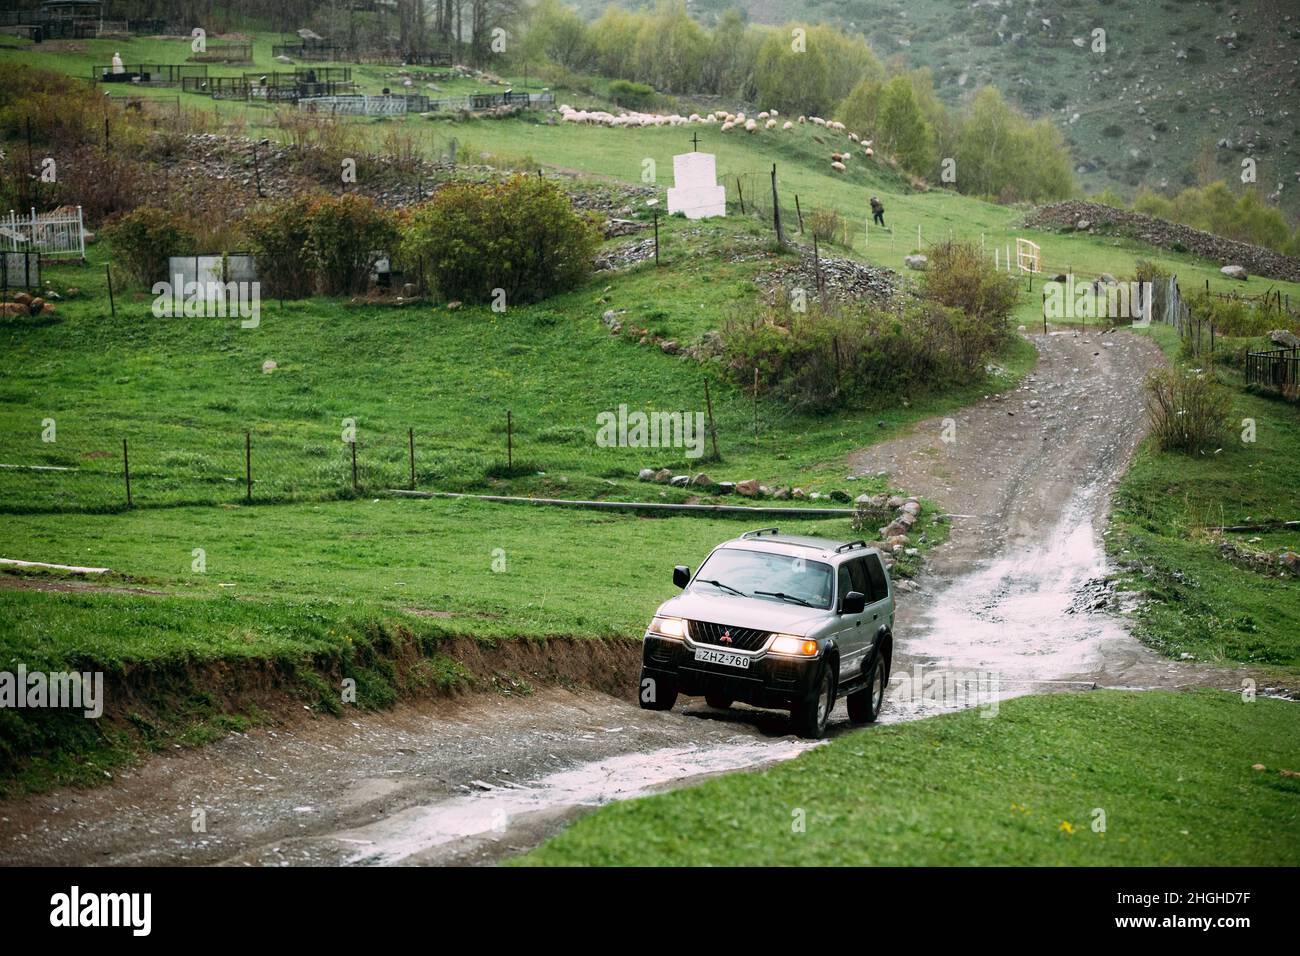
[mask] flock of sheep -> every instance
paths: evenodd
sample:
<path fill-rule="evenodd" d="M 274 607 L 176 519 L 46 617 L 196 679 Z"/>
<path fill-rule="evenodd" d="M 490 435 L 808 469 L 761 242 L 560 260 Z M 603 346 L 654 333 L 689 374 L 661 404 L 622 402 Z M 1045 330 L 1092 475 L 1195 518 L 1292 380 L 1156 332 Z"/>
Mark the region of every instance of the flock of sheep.
<path fill-rule="evenodd" d="M 781 123 L 779 113 L 775 110 L 759 112 L 755 117 L 747 117 L 744 112 L 733 113 L 723 110 L 703 114 L 693 113 L 688 116 L 640 113 L 634 111 L 615 114 L 602 110 L 579 110 L 565 104 L 558 107 L 562 122 L 566 122 L 613 127 L 681 126 L 693 123 L 720 124 L 720 132 L 742 129 L 750 134 L 780 128 L 785 131 L 791 130 L 798 124 L 810 123 L 838 133 L 846 133 L 845 123 L 814 116 L 799 116 L 796 121 L 786 120 Z M 872 141 L 852 132 L 847 132 L 847 138 L 863 151 L 865 157 L 870 158 L 874 156 Z M 852 156 L 851 150 L 831 153 L 831 167 L 838 172 L 844 172 Z"/>

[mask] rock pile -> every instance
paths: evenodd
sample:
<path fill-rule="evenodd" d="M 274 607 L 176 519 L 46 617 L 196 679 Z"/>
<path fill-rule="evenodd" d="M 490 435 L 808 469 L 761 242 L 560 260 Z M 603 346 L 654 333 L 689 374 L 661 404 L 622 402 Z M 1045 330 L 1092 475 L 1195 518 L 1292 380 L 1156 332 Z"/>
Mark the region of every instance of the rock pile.
<path fill-rule="evenodd" d="M 1067 201 L 1038 207 L 1023 221 L 1027 227 L 1118 235 L 1138 240 L 1161 248 L 1188 252 L 1224 264 L 1244 267 L 1251 274 L 1287 281 L 1300 281 L 1300 258 L 1288 256 L 1263 247 L 1225 238 L 1180 224 L 1139 213 L 1081 201 Z"/>
<path fill-rule="evenodd" d="M 821 278 L 828 300 L 852 301 L 863 298 L 886 300 L 894 295 L 898 287 L 898 275 L 891 270 L 846 259 L 821 255 L 819 259 Z M 809 249 L 801 257 L 799 262 L 784 266 L 756 278 L 756 283 L 770 293 L 778 289 L 786 291 L 800 287 L 811 297 L 815 297 L 818 288 L 817 277 L 818 267 Z"/>

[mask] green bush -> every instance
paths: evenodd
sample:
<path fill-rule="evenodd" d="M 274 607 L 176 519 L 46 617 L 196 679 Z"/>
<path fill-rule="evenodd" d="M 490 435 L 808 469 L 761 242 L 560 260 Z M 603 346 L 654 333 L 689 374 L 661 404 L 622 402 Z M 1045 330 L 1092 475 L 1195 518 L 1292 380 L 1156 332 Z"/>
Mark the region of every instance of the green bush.
<path fill-rule="evenodd" d="M 814 306 L 801 313 L 782 304 L 772 305 L 756 316 L 732 319 L 722 329 L 723 360 L 739 384 L 751 385 L 757 368 L 760 383 L 786 402 L 818 412 L 843 407 L 870 406 L 902 393 L 977 381 L 1000 336 L 990 336 L 987 326 L 957 310 L 930 300 L 920 300 L 899 311 L 862 302 L 827 308 Z"/>
<path fill-rule="evenodd" d="M 813 209 L 808 218 L 808 225 L 810 230 L 820 243 L 834 243 L 841 239 L 843 232 L 843 221 L 838 211 L 830 208 L 819 207 Z"/>
<path fill-rule="evenodd" d="M 1161 368 L 1150 373 L 1147 378 L 1147 408 L 1153 437 L 1161 449 L 1193 454 L 1213 450 L 1227 430 L 1231 395 L 1208 374 L 1173 368 Z"/>
<path fill-rule="evenodd" d="M 140 206 L 111 220 L 103 229 L 105 237 L 112 244 L 116 262 L 131 280 L 148 287 L 158 280 L 168 279 L 168 257 L 194 254 L 194 233 L 187 223 L 167 211 L 151 206 Z"/>
<path fill-rule="evenodd" d="M 587 278 L 601 236 L 590 219 L 576 212 L 564 192 L 555 184 L 541 177 L 519 176 L 498 183 L 453 183 L 440 188 L 430 200 L 414 211 L 403 239 L 402 256 L 407 263 L 419 262 L 445 298 L 477 302 L 490 301 L 496 288 L 504 290 L 507 304 L 525 304 L 574 288 Z"/>
<path fill-rule="evenodd" d="M 926 250 L 928 262 L 921 284 L 923 294 L 949 307 L 960 309 L 969 317 L 986 326 L 986 333 L 996 340 L 1007 334 L 1007 320 L 1019 296 L 1019 282 L 1008 273 L 999 272 L 974 242 L 949 241 L 936 244 Z"/>
<path fill-rule="evenodd" d="M 325 295 L 351 295 L 366 291 L 376 262 L 396 249 L 399 236 L 395 217 L 366 197 L 354 193 L 338 197 L 318 197 L 307 207 L 305 255 L 314 271 L 316 288 Z"/>
<path fill-rule="evenodd" d="M 640 110 L 652 105 L 656 95 L 653 87 L 646 84 L 620 79 L 615 79 L 609 85 L 609 96 L 618 105 L 632 109 Z"/>
<path fill-rule="evenodd" d="M 240 224 L 247 249 L 255 256 L 259 278 L 265 295 L 295 299 L 310 295 L 314 285 L 314 271 L 302 267 L 309 234 L 309 214 L 314 201 L 308 196 L 294 196 L 247 213 Z"/>

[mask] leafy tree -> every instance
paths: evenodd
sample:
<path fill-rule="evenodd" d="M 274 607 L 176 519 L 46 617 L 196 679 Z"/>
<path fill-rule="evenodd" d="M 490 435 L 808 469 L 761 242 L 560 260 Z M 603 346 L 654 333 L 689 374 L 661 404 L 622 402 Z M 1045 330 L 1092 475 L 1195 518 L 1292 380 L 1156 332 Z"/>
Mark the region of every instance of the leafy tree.
<path fill-rule="evenodd" d="M 881 143 L 899 162 L 905 169 L 919 175 L 932 174 L 935 160 L 933 148 L 933 131 L 923 116 L 911 83 L 906 76 L 895 76 L 881 88 L 878 112 L 878 131 Z"/>
<path fill-rule="evenodd" d="M 784 28 L 771 30 L 760 48 L 755 69 L 755 84 L 758 101 L 764 109 L 776 108 L 785 112 L 809 115 L 822 115 L 829 110 L 833 102 L 830 93 L 829 66 L 825 52 L 816 44 L 809 42 L 801 53 L 793 48 L 791 37 L 792 24 Z"/>

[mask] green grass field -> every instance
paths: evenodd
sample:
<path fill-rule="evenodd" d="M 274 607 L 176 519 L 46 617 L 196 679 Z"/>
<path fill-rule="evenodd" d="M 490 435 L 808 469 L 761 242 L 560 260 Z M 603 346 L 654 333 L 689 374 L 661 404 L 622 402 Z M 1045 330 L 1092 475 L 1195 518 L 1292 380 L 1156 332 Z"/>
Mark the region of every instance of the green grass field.
<path fill-rule="evenodd" d="M 617 866 L 922 866 L 926 865 L 1295 866 L 1300 859 L 1300 779 L 1279 774 L 1300 766 L 1300 710 L 1291 702 L 1259 699 L 1249 704 L 1228 693 L 1099 692 L 1018 698 L 1004 703 L 994 719 L 969 711 L 854 732 L 764 772 L 734 774 L 658 796 L 612 804 L 589 815 L 518 862 L 526 865 Z"/>
<path fill-rule="evenodd" d="M 1136 632 L 1145 642 L 1174 657 L 1186 654 L 1203 661 L 1253 663 L 1292 677 L 1300 666 L 1300 588 L 1295 579 L 1242 566 L 1222 558 L 1218 543 L 1224 540 L 1275 556 L 1284 550 L 1300 550 L 1300 532 L 1279 530 L 1219 534 L 1208 529 L 1291 520 L 1300 514 L 1300 491 L 1295 480 L 1300 468 L 1300 406 L 1244 391 L 1239 375 L 1226 370 L 1219 372 L 1233 393 L 1229 432 L 1220 450 L 1204 457 L 1162 451 L 1146 441 L 1117 491 L 1107 550 L 1122 567 L 1121 580 L 1146 598 L 1137 620 Z M 1170 328 L 1153 329 L 1156 338 L 1175 359 L 1178 341 Z M 1254 421 L 1254 442 L 1242 441 L 1247 419 Z"/>

